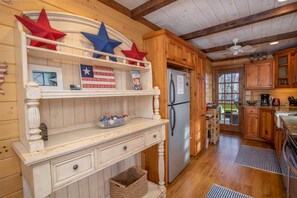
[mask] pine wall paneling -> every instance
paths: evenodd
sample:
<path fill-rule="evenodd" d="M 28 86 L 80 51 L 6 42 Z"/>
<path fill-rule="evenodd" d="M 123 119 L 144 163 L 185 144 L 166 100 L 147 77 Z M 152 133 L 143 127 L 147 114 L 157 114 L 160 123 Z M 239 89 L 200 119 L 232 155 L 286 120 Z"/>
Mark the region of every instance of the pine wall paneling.
<path fill-rule="evenodd" d="M 210 60 L 206 59 L 206 72 L 205 77 L 206 75 L 205 79 L 206 89 L 206 102 L 213 102 L 212 91 L 213 93 L 213 86 L 212 81 L 213 83 L 212 76 L 212 64 Z"/>
<path fill-rule="evenodd" d="M 53 0 L 31 1 L 20 1 L 12 0 L 10 3 L 0 2 L 0 63 L 4 62 L 8 62 L 8 71 L 5 77 L 5 83 L 1 85 L 5 92 L 5 95 L 0 95 L 0 168 L 7 170 L 0 174 L 0 197 L 11 198 L 22 197 L 22 187 L 19 164 L 19 161 L 11 147 L 10 144 L 18 139 L 18 123 L 16 93 L 16 83 L 15 69 L 14 37 L 13 33 L 14 29 L 15 15 L 20 15 L 22 11 L 29 10 L 40 10 L 44 8 L 48 11 L 57 11 L 66 12 L 83 16 L 99 21 L 104 21 L 106 25 L 110 26 L 123 34 L 128 38 L 135 42 L 140 51 L 143 47 L 142 35 L 153 30 L 141 24 L 95 0 Z M 109 102 L 108 99 L 100 98 L 94 98 L 92 99 L 74 99 L 52 100 L 43 100 L 41 106 L 46 109 L 51 105 L 56 106 L 53 112 L 42 112 L 41 119 L 47 120 L 49 127 L 68 126 L 80 122 L 80 118 L 87 121 L 93 121 L 97 119 L 107 111 L 108 106 L 104 107 L 103 103 L 110 103 L 109 106 L 112 106 L 114 113 L 127 113 L 133 116 L 135 115 L 135 108 L 129 112 L 125 112 L 125 105 L 121 104 L 121 99 L 117 98 Z M 75 183 L 54 193 L 49 197 L 79 197 L 83 198 L 88 197 L 104 197 L 109 195 L 108 188 L 108 178 L 112 175 L 124 170 L 136 161 L 140 165 L 140 156 L 135 159 L 127 159 L 126 161 L 120 162 L 108 170 L 104 170 L 96 174 Z M 79 76 L 78 66 L 71 63 L 59 63 L 48 61 L 42 65 L 58 66 L 62 68 L 63 75 L 64 87 L 69 87 L 69 84 L 80 84 L 79 78 L 73 78 L 73 76 Z M 140 100 L 133 97 L 127 97 L 126 106 L 135 103 L 135 100 Z M 40 64 L 40 60 L 35 60 L 31 58 L 29 62 Z M 116 73 L 118 83 L 119 85 L 121 75 L 128 75 Z M 99 190 L 100 186 L 105 188 L 105 191 Z M 63 107 L 61 112 L 57 107 Z M 118 86 L 131 86 L 126 84 Z M 59 117 L 54 118 L 55 114 Z M 90 107 L 95 104 L 94 108 Z M 111 105 L 114 102 L 116 105 Z M 74 110 L 71 108 L 75 106 Z"/>

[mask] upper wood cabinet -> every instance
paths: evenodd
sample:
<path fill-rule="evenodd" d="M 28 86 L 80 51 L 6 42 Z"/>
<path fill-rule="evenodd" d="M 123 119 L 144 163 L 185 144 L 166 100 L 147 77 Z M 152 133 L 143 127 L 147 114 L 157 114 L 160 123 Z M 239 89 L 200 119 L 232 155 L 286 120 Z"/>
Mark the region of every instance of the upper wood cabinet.
<path fill-rule="evenodd" d="M 297 87 L 297 59 L 296 55 L 297 53 L 297 48 L 292 48 L 277 52 L 275 54 L 276 71 L 275 78 L 276 83 L 275 83 L 277 88 L 284 88 Z"/>
<path fill-rule="evenodd" d="M 259 89 L 273 89 L 274 87 L 273 79 L 274 69 L 274 64 L 272 60 L 268 60 L 266 61 L 262 61 L 254 63 L 250 63 L 245 65 L 245 83 L 246 89 L 254 89 L 252 90 Z"/>
<path fill-rule="evenodd" d="M 181 42 L 180 41 L 178 37 L 178 39 L 170 35 L 169 34 L 166 38 L 166 56 L 168 61 L 171 62 L 171 61 L 175 64 L 180 64 L 190 68 L 194 68 L 196 63 L 197 52 L 192 49 L 188 46 Z"/>

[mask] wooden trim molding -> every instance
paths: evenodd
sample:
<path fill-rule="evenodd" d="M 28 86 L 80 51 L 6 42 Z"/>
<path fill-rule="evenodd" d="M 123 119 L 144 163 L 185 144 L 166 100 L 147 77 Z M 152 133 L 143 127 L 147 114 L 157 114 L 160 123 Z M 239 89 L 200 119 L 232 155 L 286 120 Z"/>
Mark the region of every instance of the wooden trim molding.
<path fill-rule="evenodd" d="M 291 32 L 280 34 L 267 37 L 261 38 L 256 39 L 242 42 L 241 42 L 237 44 L 243 46 L 250 45 L 255 45 L 260 44 L 267 43 L 275 41 L 284 40 L 297 37 L 297 31 L 293 31 L 295 32 Z M 234 45 L 233 42 L 232 44 L 224 45 L 211 48 L 201 50 L 205 53 L 208 53 L 220 51 L 226 50 L 228 48 Z"/>
<path fill-rule="evenodd" d="M 204 36 L 236 28 L 263 21 L 278 17 L 296 12 L 297 12 L 297 2 L 286 5 L 259 13 L 228 22 L 214 26 L 204 29 L 181 35 L 181 39 L 182 38 L 186 40 L 189 40 Z"/>
<path fill-rule="evenodd" d="M 159 9 L 176 1 L 178 0 L 151 0 L 137 7 L 131 11 L 131 18 L 136 20 Z"/>

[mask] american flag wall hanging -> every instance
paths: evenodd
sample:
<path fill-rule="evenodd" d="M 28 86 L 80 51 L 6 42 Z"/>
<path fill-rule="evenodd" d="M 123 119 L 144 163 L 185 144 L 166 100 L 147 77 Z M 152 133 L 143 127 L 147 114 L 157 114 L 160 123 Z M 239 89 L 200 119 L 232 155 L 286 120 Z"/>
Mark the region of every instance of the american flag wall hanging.
<path fill-rule="evenodd" d="M 7 71 L 7 69 L 8 65 L 5 63 L 1 64 L 0 65 L 0 94 L 2 94 L 3 96 L 4 92 L 4 91 L 1 87 L 1 86 L 4 81 L 4 76 Z"/>
<path fill-rule="evenodd" d="M 111 68 L 104 67 L 100 66 L 80 65 L 81 77 L 81 83 L 82 89 L 112 89 L 116 88 L 115 77 L 113 69 Z"/>

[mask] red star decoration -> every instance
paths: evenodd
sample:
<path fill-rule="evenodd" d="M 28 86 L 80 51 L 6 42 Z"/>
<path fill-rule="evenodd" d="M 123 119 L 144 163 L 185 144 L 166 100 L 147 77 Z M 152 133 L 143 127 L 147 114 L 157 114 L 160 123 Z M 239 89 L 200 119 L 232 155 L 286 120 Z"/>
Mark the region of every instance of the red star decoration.
<path fill-rule="evenodd" d="M 143 58 L 148 54 L 145 52 L 140 52 L 137 48 L 135 43 L 133 43 L 131 50 L 121 50 L 121 52 L 127 56 L 127 57 L 139 60 L 143 60 Z M 134 64 L 137 62 L 129 60 L 129 64 Z M 144 66 L 144 64 L 142 63 L 139 64 L 142 66 Z"/>
<path fill-rule="evenodd" d="M 57 30 L 52 28 L 50 25 L 48 18 L 46 14 L 45 9 L 42 9 L 42 10 L 37 21 L 37 22 L 32 20 L 28 18 L 15 15 L 16 18 L 31 32 L 33 36 L 35 36 L 51 40 L 56 40 L 65 36 L 66 34 Z M 56 45 L 33 40 L 32 39 L 29 45 L 38 47 L 45 46 L 50 49 L 55 50 L 56 50 Z"/>

